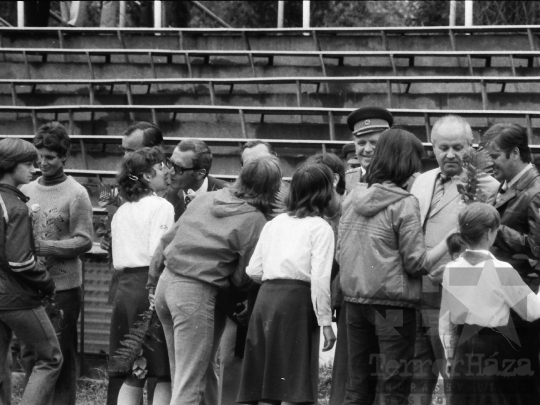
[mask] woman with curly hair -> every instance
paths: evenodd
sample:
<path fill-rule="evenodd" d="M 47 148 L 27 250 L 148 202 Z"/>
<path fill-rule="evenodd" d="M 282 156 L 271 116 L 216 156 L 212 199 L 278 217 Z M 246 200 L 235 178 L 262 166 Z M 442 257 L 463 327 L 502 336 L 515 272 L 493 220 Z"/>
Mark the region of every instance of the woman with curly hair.
<path fill-rule="evenodd" d="M 174 224 L 174 208 L 169 202 L 154 194 L 167 188 L 168 174 L 162 153 L 156 148 L 144 148 L 124 156 L 118 178 L 119 190 L 124 202 L 115 214 L 111 224 L 113 263 L 116 270 L 121 270 L 118 287 L 114 298 L 109 350 L 111 360 L 116 354 L 117 349 L 122 347 L 120 343 L 143 312 L 150 307 L 148 293 L 145 287 L 148 278 L 149 264 L 155 249 L 161 238 Z M 158 377 L 154 397 L 154 405 L 170 404 L 170 373 L 167 350 L 162 328 L 153 328 L 153 333 L 158 336 L 143 347 L 143 355 L 147 362 L 146 369 L 147 373 L 139 378 L 131 374 L 131 369 L 127 374 L 117 370 L 109 369 L 109 375 L 116 377 L 124 376 L 125 380 L 118 397 L 118 405 L 136 404 L 141 397 L 146 377 Z"/>

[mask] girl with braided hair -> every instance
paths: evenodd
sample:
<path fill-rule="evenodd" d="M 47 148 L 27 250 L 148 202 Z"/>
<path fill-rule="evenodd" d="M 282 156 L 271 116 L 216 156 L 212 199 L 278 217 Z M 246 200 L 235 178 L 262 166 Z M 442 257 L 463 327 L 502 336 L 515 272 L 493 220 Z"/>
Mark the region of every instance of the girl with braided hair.
<path fill-rule="evenodd" d="M 155 194 L 168 188 L 168 172 L 164 163 L 164 156 L 158 149 L 147 147 L 126 155 L 122 161 L 118 181 L 120 194 L 124 202 L 115 214 L 111 225 L 113 264 L 116 270 L 121 270 L 118 287 L 114 298 L 109 350 L 111 360 L 117 355 L 117 349 L 122 347 L 120 343 L 133 325 L 150 306 L 148 291 L 146 289 L 150 260 L 161 238 L 174 224 L 174 208 L 169 202 Z M 170 404 L 170 372 L 167 349 L 162 327 L 152 329 L 152 333 L 159 339 L 153 339 L 143 346 L 143 355 L 146 360 L 146 369 L 138 376 L 110 369 L 108 374 L 114 377 L 126 377 L 119 394 L 118 405 L 139 403 L 146 377 L 158 377 L 153 401 L 155 405 Z"/>

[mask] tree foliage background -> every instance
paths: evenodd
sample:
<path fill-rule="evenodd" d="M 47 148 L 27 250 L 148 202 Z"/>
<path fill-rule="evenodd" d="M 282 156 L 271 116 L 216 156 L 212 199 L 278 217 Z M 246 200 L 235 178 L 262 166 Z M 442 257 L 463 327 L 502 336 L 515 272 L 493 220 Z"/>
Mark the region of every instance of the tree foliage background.
<path fill-rule="evenodd" d="M 335 0 L 331 1 L 311 1 L 311 27 L 364 27 L 387 26 L 448 26 L 449 12 L 449 0 L 346 1 Z M 233 27 L 242 28 L 272 28 L 277 26 L 277 1 L 234 1 L 204 1 L 200 2 Z M 474 24 L 479 25 L 507 25 L 540 24 L 540 1 L 506 1 L 476 0 L 474 4 Z M 166 26 L 198 28 L 212 28 L 220 25 L 186 1 L 165 1 Z M 153 26 L 152 1 L 128 1 L 127 10 L 127 27 Z M 285 4 L 284 27 L 302 27 L 302 1 L 288 0 Z M 16 1 L 0 1 L 0 16 L 11 24 L 16 26 Z M 86 26 L 98 26 L 101 5 L 101 1 L 92 1 Z M 463 15 L 464 1 L 457 1 L 457 25 L 463 25 Z M 59 1 L 51 1 L 51 9 L 59 14 Z M 51 26 L 60 24 L 50 19 Z"/>

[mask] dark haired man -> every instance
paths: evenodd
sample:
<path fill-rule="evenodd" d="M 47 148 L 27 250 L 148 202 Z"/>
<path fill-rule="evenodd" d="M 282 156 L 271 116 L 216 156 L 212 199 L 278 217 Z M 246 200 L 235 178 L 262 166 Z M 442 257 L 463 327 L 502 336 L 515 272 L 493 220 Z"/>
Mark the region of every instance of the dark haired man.
<path fill-rule="evenodd" d="M 483 141 L 494 162 L 494 176 L 502 182 L 494 205 L 501 215 L 501 225 L 492 251 L 497 258 L 511 264 L 520 274 L 530 287 L 536 289 L 540 283 L 540 273 L 536 269 L 534 263 L 540 259 L 540 175 L 532 163 L 526 129 L 516 124 L 496 124 L 485 133 Z"/>
<path fill-rule="evenodd" d="M 174 205 L 176 222 L 185 210 L 187 205 L 197 196 L 205 193 L 211 191 L 219 190 L 228 184 L 224 181 L 208 175 L 211 168 L 213 159 L 212 154 L 206 143 L 198 139 L 189 138 L 181 141 L 175 149 L 171 157 L 167 162 L 170 172 L 170 188 L 164 197 Z"/>
<path fill-rule="evenodd" d="M 124 154 L 129 153 L 144 147 L 163 147 L 163 137 L 162 132 L 156 125 L 146 122 L 135 122 L 124 132 L 122 142 L 122 149 Z"/>
<path fill-rule="evenodd" d="M 491 251 L 497 259 L 511 264 L 533 291 L 537 292 L 540 282 L 540 267 L 537 263 L 540 259 L 540 175 L 531 160 L 531 154 L 528 144 L 527 129 L 517 124 L 496 124 L 485 133 L 482 141 L 494 162 L 494 176 L 502 183 L 494 206 L 501 215 L 501 224 Z M 539 353 L 540 345 L 539 336 L 540 326 L 538 322 L 530 323 L 524 321 L 512 310 L 512 319 L 519 340 L 515 346 L 520 352 L 522 359 L 530 361 L 531 381 L 518 393 L 533 401 L 528 403 L 540 403 L 540 374 Z"/>

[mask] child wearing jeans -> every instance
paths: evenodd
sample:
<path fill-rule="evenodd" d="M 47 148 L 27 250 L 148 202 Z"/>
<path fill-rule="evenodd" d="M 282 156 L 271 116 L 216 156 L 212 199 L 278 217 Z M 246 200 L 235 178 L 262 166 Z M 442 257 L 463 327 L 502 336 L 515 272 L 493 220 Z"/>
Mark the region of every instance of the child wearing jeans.
<path fill-rule="evenodd" d="M 28 347 L 35 353 L 35 363 L 28 373 L 28 380 L 20 405 L 46 405 L 51 404 L 55 386 L 62 364 L 62 357 L 57 337 L 43 305 L 45 299 L 55 294 L 55 283 L 45 268 L 38 267 L 35 254 L 35 248 L 29 211 L 26 205 L 27 198 L 17 187 L 29 183 L 35 171 L 34 163 L 37 159 L 37 152 L 33 145 L 22 140 L 9 138 L 0 141 L 0 331 L 0 404 L 11 404 L 11 374 L 9 356 L 11 356 L 10 343 L 13 332 Z"/>
<path fill-rule="evenodd" d="M 500 217 L 495 207 L 482 203 L 473 203 L 461 212 L 458 218 L 459 232 L 450 235 L 447 241 L 449 253 L 453 256 L 462 251 L 458 258 L 446 266 L 443 276 L 443 291 L 439 327 L 439 331 L 445 350 L 451 382 L 449 402 L 453 405 L 477 404 L 538 404 L 540 400 L 535 382 L 535 371 L 530 360 L 521 355 L 521 343 L 517 337 L 513 323 L 509 322 L 511 309 L 526 321 L 533 321 L 540 318 L 540 298 L 523 281 L 516 270 L 507 263 L 497 260 L 489 251 L 495 240 L 500 222 Z"/>

